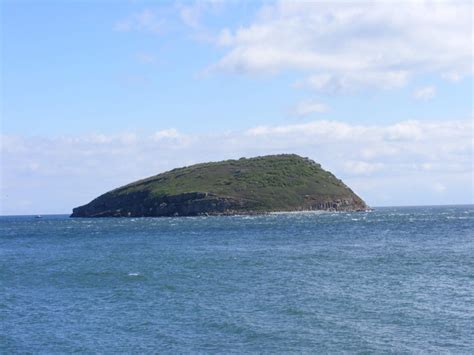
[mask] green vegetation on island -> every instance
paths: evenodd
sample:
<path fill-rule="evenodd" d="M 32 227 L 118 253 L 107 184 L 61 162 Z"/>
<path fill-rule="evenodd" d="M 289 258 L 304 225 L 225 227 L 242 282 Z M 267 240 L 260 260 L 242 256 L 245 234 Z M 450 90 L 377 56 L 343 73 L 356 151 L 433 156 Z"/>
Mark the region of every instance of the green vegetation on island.
<path fill-rule="evenodd" d="M 284 154 L 198 164 L 187 167 L 179 168 L 128 184 L 102 195 L 85 205 L 74 209 L 72 217 L 180 216 L 246 214 L 262 213 L 280 211 L 327 210 L 357 211 L 367 209 L 367 204 L 340 180 L 312 160 L 292 154 Z"/>

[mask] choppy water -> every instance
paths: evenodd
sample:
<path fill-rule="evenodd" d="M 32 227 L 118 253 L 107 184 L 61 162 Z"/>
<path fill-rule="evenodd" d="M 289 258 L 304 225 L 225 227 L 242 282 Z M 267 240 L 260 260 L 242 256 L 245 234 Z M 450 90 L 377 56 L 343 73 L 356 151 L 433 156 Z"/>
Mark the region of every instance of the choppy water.
<path fill-rule="evenodd" d="M 265 352 L 440 352 L 468 353 L 474 350 L 474 206 L 452 207 L 381 208 L 369 213 L 316 214 L 310 213 L 242 217 L 151 218 L 129 219 L 70 219 L 65 216 L 45 217 L 0 217 L 0 353 L 23 352 Z"/>

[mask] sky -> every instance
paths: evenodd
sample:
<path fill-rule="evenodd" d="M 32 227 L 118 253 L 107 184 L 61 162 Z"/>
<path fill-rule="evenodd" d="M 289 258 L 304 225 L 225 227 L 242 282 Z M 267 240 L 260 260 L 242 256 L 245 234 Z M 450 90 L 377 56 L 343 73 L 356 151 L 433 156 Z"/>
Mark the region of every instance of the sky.
<path fill-rule="evenodd" d="M 105 192 L 129 182 L 175 168 L 200 162 L 292 152 L 312 159 L 344 181 L 371 206 L 473 204 L 473 4 L 469 1 L 333 1 L 329 2 L 249 1 L 14 1 L 1 1 L 1 89 L 0 94 L 1 138 L 0 215 L 66 213 Z"/>

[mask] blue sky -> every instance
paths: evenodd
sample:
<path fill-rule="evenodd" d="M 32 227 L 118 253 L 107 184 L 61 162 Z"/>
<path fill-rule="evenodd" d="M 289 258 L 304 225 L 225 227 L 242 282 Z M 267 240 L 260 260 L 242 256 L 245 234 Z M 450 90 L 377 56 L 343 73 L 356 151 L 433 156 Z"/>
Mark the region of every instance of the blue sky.
<path fill-rule="evenodd" d="M 306 155 L 333 171 L 373 205 L 472 203 L 472 110 L 473 94 L 472 67 L 472 5 L 468 2 L 340 2 L 336 3 L 187 1 L 183 2 L 138 1 L 2 1 L 2 82 L 1 105 L 2 133 L 2 185 L 0 214 L 63 213 L 116 186 L 184 164 L 245 156 L 290 152 Z"/>

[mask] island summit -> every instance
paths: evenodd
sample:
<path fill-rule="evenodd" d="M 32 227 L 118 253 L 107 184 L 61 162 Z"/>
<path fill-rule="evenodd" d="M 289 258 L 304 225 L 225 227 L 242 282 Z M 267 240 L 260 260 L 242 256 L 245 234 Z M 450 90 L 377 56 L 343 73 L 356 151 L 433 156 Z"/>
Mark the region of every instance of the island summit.
<path fill-rule="evenodd" d="M 311 210 L 334 211 L 363 211 L 369 208 L 365 202 L 340 180 L 312 160 L 292 154 L 283 154 L 206 163 L 179 168 L 134 182 L 101 195 L 89 203 L 73 209 L 72 217 L 147 217 L 254 214 L 283 211 L 304 211 Z"/>

